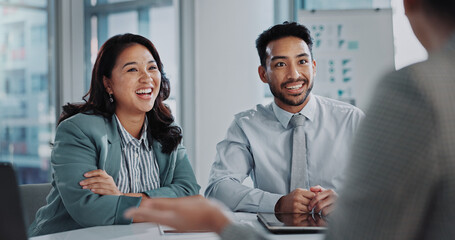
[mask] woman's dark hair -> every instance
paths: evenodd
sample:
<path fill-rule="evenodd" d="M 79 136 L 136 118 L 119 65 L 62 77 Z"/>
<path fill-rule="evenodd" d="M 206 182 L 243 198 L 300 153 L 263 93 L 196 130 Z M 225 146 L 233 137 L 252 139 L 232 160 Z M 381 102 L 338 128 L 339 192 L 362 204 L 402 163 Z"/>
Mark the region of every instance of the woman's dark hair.
<path fill-rule="evenodd" d="M 58 122 L 58 125 L 64 120 L 78 113 L 100 115 L 111 121 L 117 103 L 109 101 L 109 95 L 106 91 L 103 82 L 103 77 L 111 78 L 111 74 L 118 57 L 125 49 L 135 44 L 140 44 L 147 48 L 150 52 L 155 60 L 161 75 L 160 91 L 154 103 L 152 110 L 146 113 L 148 120 L 148 133 L 161 144 L 163 153 L 170 153 L 176 149 L 182 138 L 182 134 L 181 130 L 178 126 L 172 125 L 174 119 L 169 108 L 162 102 L 170 96 L 170 83 L 163 70 L 163 66 L 158 53 L 152 42 L 146 38 L 138 35 L 130 34 L 125 34 L 121 35 L 117 35 L 109 39 L 101 46 L 95 63 L 93 68 L 90 89 L 82 98 L 85 103 L 79 104 L 73 104 L 69 103 L 63 107 L 63 111 Z"/>
<path fill-rule="evenodd" d="M 312 48 L 313 44 L 309 29 L 302 25 L 295 22 L 288 23 L 286 20 L 283 24 L 278 24 L 266 30 L 259 35 L 256 41 L 256 46 L 260 60 L 261 64 L 265 69 L 266 65 L 266 60 L 267 56 L 266 51 L 267 46 L 270 42 L 286 37 L 293 36 L 301 39 L 308 45 L 312 59 L 313 57 L 312 52 Z"/>

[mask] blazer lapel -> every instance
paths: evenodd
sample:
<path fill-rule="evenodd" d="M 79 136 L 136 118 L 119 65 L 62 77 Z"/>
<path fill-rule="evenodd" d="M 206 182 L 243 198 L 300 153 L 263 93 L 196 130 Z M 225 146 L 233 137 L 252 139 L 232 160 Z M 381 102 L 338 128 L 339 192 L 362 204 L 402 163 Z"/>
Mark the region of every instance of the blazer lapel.
<path fill-rule="evenodd" d="M 106 141 L 104 141 L 107 146 L 107 154 L 105 154 L 106 158 L 102 158 L 100 155 L 100 161 L 103 160 L 103 164 L 100 163 L 100 165 L 107 173 L 113 177 L 114 181 L 116 181 L 120 170 L 121 158 L 121 150 L 120 137 L 117 128 L 117 122 L 113 114 L 111 120 L 105 119 L 106 137 Z"/>
<path fill-rule="evenodd" d="M 152 138 L 148 138 L 152 143 L 152 147 L 154 152 L 159 169 L 160 181 L 160 185 L 162 186 L 166 183 L 167 175 L 168 177 L 171 162 L 170 160 L 170 156 L 171 155 L 162 153 L 162 147 L 160 143 Z"/>

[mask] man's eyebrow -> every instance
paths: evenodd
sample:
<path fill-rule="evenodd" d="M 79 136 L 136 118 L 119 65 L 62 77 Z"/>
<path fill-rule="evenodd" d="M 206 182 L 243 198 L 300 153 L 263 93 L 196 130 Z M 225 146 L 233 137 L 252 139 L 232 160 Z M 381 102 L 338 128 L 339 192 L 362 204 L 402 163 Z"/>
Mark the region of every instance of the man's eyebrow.
<path fill-rule="evenodd" d="M 311 56 L 307 53 L 304 53 L 300 54 L 296 56 L 298 58 L 303 57 L 307 57 Z"/>
<path fill-rule="evenodd" d="M 126 67 L 127 66 L 137 64 L 137 62 L 128 62 L 123 65 L 122 69 Z M 155 60 L 150 60 L 148 63 L 148 64 L 156 62 Z"/>
<path fill-rule="evenodd" d="M 272 61 L 279 59 L 288 59 L 288 57 L 284 56 L 274 56 L 271 58 L 271 62 Z M 297 55 L 296 54 L 296 58 L 304 57 L 308 57 L 311 56 L 307 53 L 302 53 Z"/>
<path fill-rule="evenodd" d="M 289 57 L 283 56 L 273 56 L 271 59 L 271 61 L 274 61 L 278 59 L 286 59 Z"/>

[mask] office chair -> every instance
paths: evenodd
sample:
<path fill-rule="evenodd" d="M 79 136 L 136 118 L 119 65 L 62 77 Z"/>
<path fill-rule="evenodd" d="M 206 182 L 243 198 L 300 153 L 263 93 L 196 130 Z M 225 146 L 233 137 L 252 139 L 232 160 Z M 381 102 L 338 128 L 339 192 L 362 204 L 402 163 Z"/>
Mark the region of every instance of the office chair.
<path fill-rule="evenodd" d="M 36 213 L 42 206 L 46 205 L 46 198 L 50 191 L 53 186 L 49 183 L 44 183 L 40 184 L 28 184 L 20 185 L 19 187 L 22 203 L 23 212 L 25 223 L 26 228 L 28 229 L 29 225 L 34 221 Z"/>

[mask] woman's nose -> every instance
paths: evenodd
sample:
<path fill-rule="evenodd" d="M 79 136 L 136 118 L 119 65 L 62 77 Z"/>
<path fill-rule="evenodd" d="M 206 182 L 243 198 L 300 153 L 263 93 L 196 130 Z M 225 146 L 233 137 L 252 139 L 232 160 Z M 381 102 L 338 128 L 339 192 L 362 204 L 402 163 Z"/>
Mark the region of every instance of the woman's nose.
<path fill-rule="evenodd" d="M 140 80 L 143 81 L 153 81 L 152 76 L 152 74 L 147 71 L 141 71 L 141 75 Z"/>

